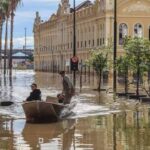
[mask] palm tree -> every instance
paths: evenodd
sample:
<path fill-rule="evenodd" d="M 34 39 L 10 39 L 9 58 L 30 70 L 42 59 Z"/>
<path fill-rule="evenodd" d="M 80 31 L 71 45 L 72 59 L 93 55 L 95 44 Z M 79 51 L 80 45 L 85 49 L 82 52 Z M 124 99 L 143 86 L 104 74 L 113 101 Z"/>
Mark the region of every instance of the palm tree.
<path fill-rule="evenodd" d="M 16 9 L 18 5 L 21 1 L 22 0 L 2 0 L 0 3 L 0 30 L 1 28 L 0 33 L 0 41 L 1 41 L 2 41 L 2 22 L 3 23 L 1 18 L 3 17 L 3 18 L 5 17 L 6 24 L 5 31 L 5 39 L 4 54 L 4 76 L 6 73 L 6 58 L 8 43 L 8 24 L 9 16 L 11 20 L 10 31 L 10 46 L 9 61 L 10 77 L 12 74 L 12 57 L 13 41 L 13 34 L 14 12 Z M 2 43 L 3 42 L 0 42 L 0 49 L 1 51 L 1 47 Z"/>
<path fill-rule="evenodd" d="M 1 53 L 2 55 L 2 34 L 3 28 L 3 24 L 5 20 L 4 7 L 4 1 L 1 1 L 0 4 L 0 68 L 1 66 L 1 62 L 2 58 Z"/>
<path fill-rule="evenodd" d="M 7 48 L 8 44 L 7 46 L 8 42 L 8 27 L 9 13 L 9 0 L 3 0 L 3 7 L 5 18 L 6 23 L 5 26 L 5 38 L 4 53 L 4 76 L 6 73 L 6 60 Z"/>
<path fill-rule="evenodd" d="M 11 19 L 10 34 L 10 46 L 9 61 L 9 74 L 11 78 L 12 74 L 12 57 L 13 43 L 13 36 L 14 22 L 14 12 L 16 9 L 18 5 L 19 3 L 20 5 L 21 0 L 10 0 L 10 15 Z"/>
<path fill-rule="evenodd" d="M 16 9 L 18 5 L 19 3 L 20 5 L 21 0 L 1 0 L 0 3 L 0 63 L 1 61 L 1 56 L 2 40 L 2 28 L 4 20 L 4 17 L 6 22 L 5 33 L 5 38 L 4 55 L 4 76 L 6 73 L 6 58 L 8 43 L 8 24 L 9 16 L 11 20 L 10 31 L 10 44 L 9 61 L 9 67 L 10 71 L 9 74 L 11 77 L 12 73 L 12 58 L 13 42 L 13 34 L 14 18 L 14 12 Z"/>

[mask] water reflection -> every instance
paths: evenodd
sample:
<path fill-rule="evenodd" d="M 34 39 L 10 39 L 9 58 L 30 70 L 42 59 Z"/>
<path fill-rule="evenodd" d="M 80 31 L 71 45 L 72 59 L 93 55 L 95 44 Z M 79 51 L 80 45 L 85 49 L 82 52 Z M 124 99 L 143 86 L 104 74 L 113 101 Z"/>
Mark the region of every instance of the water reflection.
<path fill-rule="evenodd" d="M 51 147 L 55 142 L 58 144 L 54 146 L 58 146 L 60 144 L 59 142 L 59 138 L 58 136 L 61 134 L 63 134 L 63 140 L 65 140 L 65 136 L 69 133 L 70 134 L 75 123 L 75 120 L 66 120 L 60 123 L 48 124 L 43 125 L 39 124 L 25 124 L 24 128 L 22 132 L 22 135 L 25 142 L 26 140 L 26 144 L 28 144 L 31 148 L 35 149 L 39 149 L 43 147 Z M 65 150 L 69 149 L 69 145 L 65 146 L 65 144 L 62 144 L 66 147 Z M 70 143 L 68 139 L 67 140 L 65 143 Z M 54 139 L 58 137 L 57 142 Z M 70 136 L 69 138 L 71 139 Z"/>
<path fill-rule="evenodd" d="M 26 124 L 24 120 L 15 120 L 1 119 L 0 128 L 0 148 L 5 150 L 14 149 L 18 150 L 21 149 L 34 149 L 47 150 L 45 149 L 52 150 L 85 150 L 89 149 L 94 150 L 127 150 L 125 149 L 132 150 L 148 150 L 150 145 L 149 143 L 150 137 L 150 108 L 146 108 L 145 105 L 143 108 L 137 111 L 130 111 L 102 116 L 98 116 L 78 119 L 79 120 L 67 120 L 60 122 L 52 124 Z"/>
<path fill-rule="evenodd" d="M 12 148 L 12 142 L 11 137 L 13 133 L 13 128 L 12 130 L 13 127 L 12 120 L 5 120 L 5 122 L 1 116 L 0 119 L 0 149 L 5 149 L 3 150 L 7 149 L 5 150 L 9 149 L 8 150 Z"/>
<path fill-rule="evenodd" d="M 148 150 L 150 146 L 149 142 L 150 138 L 150 109 L 148 105 L 134 105 L 133 109 L 128 110 L 123 104 L 118 111 L 114 111 L 105 105 L 112 97 L 103 92 L 100 95 L 96 92 L 88 89 L 94 86 L 93 79 L 86 79 L 87 82 L 84 82 L 82 92 L 77 94 L 75 98 L 78 102 L 76 107 L 73 109 L 75 116 L 71 116 L 66 120 L 57 123 L 51 124 L 26 124 L 25 119 L 14 120 L 9 118 L 22 118 L 24 114 L 20 102 L 30 93 L 30 84 L 33 82 L 37 82 L 42 91 L 43 98 L 48 95 L 54 96 L 61 91 L 61 80 L 57 73 L 54 77 L 52 74 L 46 73 L 45 74 L 39 73 L 35 74 L 34 72 L 24 72 L 18 71 L 12 79 L 12 84 L 8 77 L 0 81 L 0 100 L 11 100 L 15 102 L 15 105 L 6 108 L 0 107 L 0 113 L 4 115 L 4 118 L 0 117 L 0 150 L 21 150 L 35 149 L 46 150 L 75 150 L 121 150 Z M 128 106 L 132 107 L 132 103 L 130 101 Z M 90 83 L 90 87 L 86 86 Z M 117 107 L 113 103 L 113 107 Z M 12 117 L 5 116 L 7 115 Z M 75 119 L 68 119 L 73 118 Z"/>

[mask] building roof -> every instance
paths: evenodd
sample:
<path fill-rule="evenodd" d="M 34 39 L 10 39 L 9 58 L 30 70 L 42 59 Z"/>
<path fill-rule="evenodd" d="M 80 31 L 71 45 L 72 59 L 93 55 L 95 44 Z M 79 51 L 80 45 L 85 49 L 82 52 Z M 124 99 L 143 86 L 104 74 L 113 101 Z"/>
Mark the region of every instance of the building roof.
<path fill-rule="evenodd" d="M 13 55 L 20 52 L 21 53 L 23 53 L 29 56 L 29 55 L 33 55 L 34 50 L 32 49 L 25 49 L 27 50 L 21 49 L 13 49 L 12 54 Z M 9 54 L 10 50 L 8 49 L 6 53 Z M 4 50 L 2 50 L 2 54 L 4 54 Z"/>
<path fill-rule="evenodd" d="M 89 6 L 93 4 L 92 3 L 90 0 L 87 0 L 81 3 L 77 6 L 76 5 L 76 10 L 80 10 L 81 9 Z"/>
<path fill-rule="evenodd" d="M 28 55 L 22 52 L 19 52 L 15 53 L 11 56 L 16 57 L 24 57 L 28 56 Z"/>

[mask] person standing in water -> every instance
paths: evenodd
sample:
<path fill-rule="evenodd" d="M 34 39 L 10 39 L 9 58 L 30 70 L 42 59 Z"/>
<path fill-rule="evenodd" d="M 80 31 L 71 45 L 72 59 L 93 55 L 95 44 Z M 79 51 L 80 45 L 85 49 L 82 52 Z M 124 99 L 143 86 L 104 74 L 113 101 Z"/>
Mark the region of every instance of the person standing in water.
<path fill-rule="evenodd" d="M 61 75 L 62 79 L 63 90 L 62 93 L 64 95 L 64 99 L 63 103 L 65 104 L 69 104 L 73 95 L 75 94 L 75 89 L 72 83 L 69 78 L 65 73 L 65 71 L 60 71 L 59 74 Z"/>

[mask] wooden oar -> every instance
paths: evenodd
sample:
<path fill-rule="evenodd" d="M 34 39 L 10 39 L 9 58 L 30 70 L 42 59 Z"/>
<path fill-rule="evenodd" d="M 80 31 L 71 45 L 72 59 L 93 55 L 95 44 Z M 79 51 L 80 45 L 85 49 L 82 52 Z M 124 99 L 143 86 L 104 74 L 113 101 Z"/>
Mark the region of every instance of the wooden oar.
<path fill-rule="evenodd" d="M 30 101 L 26 101 L 18 102 L 6 101 L 2 101 L 1 103 L 0 101 L 0 106 L 10 106 L 14 104 L 22 104 L 26 102 L 32 102 Z"/>
<path fill-rule="evenodd" d="M 9 106 L 15 103 L 11 101 L 1 101 L 0 104 L 0 106 Z"/>
<path fill-rule="evenodd" d="M 19 102 L 5 101 L 1 101 L 0 104 L 0 106 L 10 106 L 15 103 L 22 103 L 24 102 Z M 47 96 L 46 101 L 47 102 L 52 102 L 56 103 L 57 102 L 58 104 L 57 100 L 58 102 L 57 98 L 49 96 Z"/>

